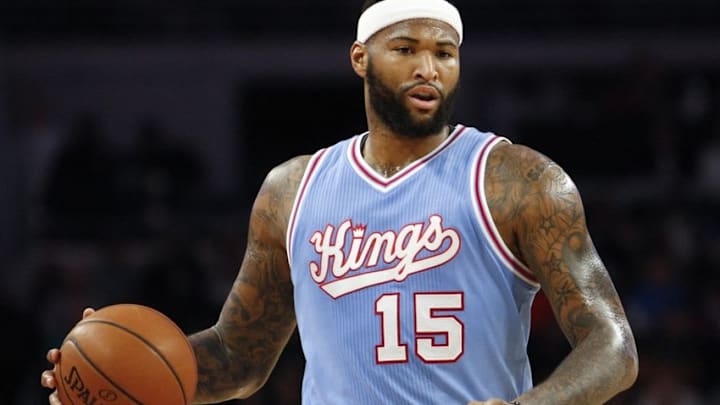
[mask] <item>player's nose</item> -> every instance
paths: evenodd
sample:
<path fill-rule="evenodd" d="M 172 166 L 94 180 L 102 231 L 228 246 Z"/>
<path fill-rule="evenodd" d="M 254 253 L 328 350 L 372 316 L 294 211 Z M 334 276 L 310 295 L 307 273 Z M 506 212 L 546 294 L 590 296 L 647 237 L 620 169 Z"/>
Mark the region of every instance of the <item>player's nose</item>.
<path fill-rule="evenodd" d="M 418 60 L 414 75 L 416 79 L 421 79 L 428 82 L 434 81 L 438 81 L 438 74 L 437 65 L 433 55 L 429 52 L 422 52 L 418 54 Z"/>

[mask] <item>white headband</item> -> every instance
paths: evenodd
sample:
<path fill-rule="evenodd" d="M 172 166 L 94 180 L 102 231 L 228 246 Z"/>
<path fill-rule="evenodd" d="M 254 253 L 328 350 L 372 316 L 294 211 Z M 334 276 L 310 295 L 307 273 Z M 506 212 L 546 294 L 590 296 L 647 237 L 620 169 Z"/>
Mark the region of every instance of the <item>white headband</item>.
<path fill-rule="evenodd" d="M 357 34 L 357 41 L 364 43 L 375 33 L 395 23 L 411 19 L 424 18 L 434 19 L 445 22 L 455 29 L 459 36 L 459 44 L 462 43 L 463 35 L 462 21 L 459 12 L 456 7 L 444 0 L 385 0 L 374 4 L 363 12 L 358 21 Z"/>

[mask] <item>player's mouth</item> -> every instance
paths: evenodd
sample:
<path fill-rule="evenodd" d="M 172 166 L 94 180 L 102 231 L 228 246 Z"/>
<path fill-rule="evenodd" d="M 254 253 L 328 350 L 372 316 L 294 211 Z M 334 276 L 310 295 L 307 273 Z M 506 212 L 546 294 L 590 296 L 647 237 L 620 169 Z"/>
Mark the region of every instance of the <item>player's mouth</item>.
<path fill-rule="evenodd" d="M 407 92 L 411 104 L 415 107 L 421 110 L 431 110 L 437 107 L 441 98 L 439 91 L 435 88 L 428 85 L 420 85 L 412 88 Z"/>

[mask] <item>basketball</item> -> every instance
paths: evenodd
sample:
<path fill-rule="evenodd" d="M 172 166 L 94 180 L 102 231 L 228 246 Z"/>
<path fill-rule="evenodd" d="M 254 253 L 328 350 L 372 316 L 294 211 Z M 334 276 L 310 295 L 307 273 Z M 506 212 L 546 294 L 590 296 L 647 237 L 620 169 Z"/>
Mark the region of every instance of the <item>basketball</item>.
<path fill-rule="evenodd" d="M 67 335 L 60 348 L 61 354 L 60 362 L 56 366 L 57 390 L 63 405 L 83 404 L 144 405 L 187 405 L 192 403 L 197 383 L 197 367 L 194 353 L 189 341 L 183 332 L 171 319 L 155 309 L 143 305 L 125 303 L 106 306 L 77 323 Z"/>

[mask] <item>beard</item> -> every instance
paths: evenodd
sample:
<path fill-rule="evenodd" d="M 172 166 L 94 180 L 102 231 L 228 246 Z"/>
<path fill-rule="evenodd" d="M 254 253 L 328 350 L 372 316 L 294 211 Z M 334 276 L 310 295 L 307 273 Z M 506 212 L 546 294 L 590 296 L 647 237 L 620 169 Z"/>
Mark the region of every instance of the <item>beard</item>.
<path fill-rule="evenodd" d="M 408 88 L 395 92 L 383 82 L 378 73 L 373 69 L 373 65 L 369 61 L 366 76 L 368 87 L 369 100 L 372 107 L 381 120 L 395 133 L 410 138 L 420 138 L 438 134 L 448 124 L 455 97 L 457 86 L 446 94 L 440 92 L 439 106 L 432 116 L 426 119 L 417 119 L 413 117 L 410 108 L 406 106 L 404 93 L 411 88 L 418 84 L 428 84 L 424 83 L 415 83 Z"/>

